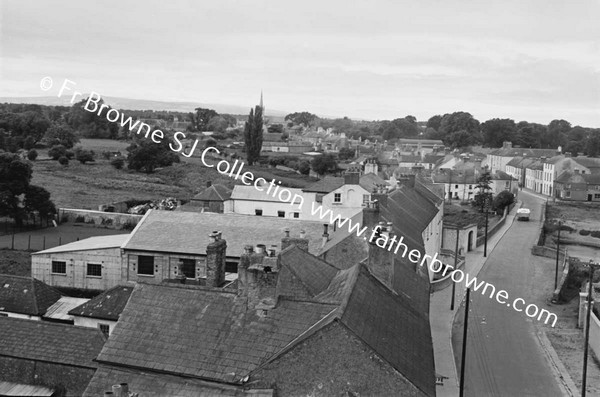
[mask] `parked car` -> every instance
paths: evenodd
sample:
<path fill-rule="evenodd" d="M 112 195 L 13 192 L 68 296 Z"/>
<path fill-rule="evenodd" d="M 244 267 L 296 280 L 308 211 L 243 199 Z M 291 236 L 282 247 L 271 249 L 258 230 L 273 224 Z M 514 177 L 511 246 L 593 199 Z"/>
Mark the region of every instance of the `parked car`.
<path fill-rule="evenodd" d="M 522 221 L 529 221 L 530 211 L 530 209 L 525 208 L 521 208 L 517 210 L 517 220 Z"/>

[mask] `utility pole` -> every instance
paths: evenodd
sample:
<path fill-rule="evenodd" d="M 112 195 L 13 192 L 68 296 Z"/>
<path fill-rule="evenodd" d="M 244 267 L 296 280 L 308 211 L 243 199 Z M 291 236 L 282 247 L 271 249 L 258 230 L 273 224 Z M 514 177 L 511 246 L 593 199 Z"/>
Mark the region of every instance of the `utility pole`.
<path fill-rule="evenodd" d="M 458 269 L 458 256 L 459 238 L 459 234 L 460 230 L 456 224 L 456 242 L 454 256 L 454 269 Z M 454 311 L 455 295 L 455 289 L 456 283 L 452 281 L 452 288 L 451 305 L 450 309 Z"/>
<path fill-rule="evenodd" d="M 466 348 L 468 329 L 468 317 L 469 313 L 470 293 L 470 288 L 467 288 L 466 294 L 465 311 L 465 316 L 463 330 L 463 339 L 461 361 L 461 371 L 460 378 L 459 397 L 464 397 L 464 386 L 465 370 L 466 364 L 465 366 L 466 354 Z"/>
<path fill-rule="evenodd" d="M 488 199 L 486 196 L 485 201 L 485 230 L 484 249 L 484 257 L 487 257 L 487 249 L 488 231 L 488 215 L 489 211 L 488 206 Z"/>
<path fill-rule="evenodd" d="M 589 284 L 587 300 L 587 308 L 586 319 L 585 334 L 584 357 L 583 369 L 582 380 L 582 397 L 586 397 L 586 386 L 587 370 L 588 352 L 589 336 L 590 318 L 592 301 L 593 283 L 593 276 L 595 269 L 599 264 L 594 263 L 593 260 L 590 260 L 589 265 L 590 268 L 589 273 Z"/>
<path fill-rule="evenodd" d="M 558 275 L 559 263 L 560 243 L 560 236 L 562 225 L 562 219 L 560 219 L 559 222 L 558 234 L 556 251 L 556 259 L 555 274 L 555 278 L 554 289 L 556 290 L 558 282 Z"/>

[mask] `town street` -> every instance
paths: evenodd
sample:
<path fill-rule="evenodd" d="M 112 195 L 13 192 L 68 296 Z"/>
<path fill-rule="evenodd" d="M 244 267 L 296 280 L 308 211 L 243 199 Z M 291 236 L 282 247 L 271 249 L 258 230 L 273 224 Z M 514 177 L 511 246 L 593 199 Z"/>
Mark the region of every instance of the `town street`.
<path fill-rule="evenodd" d="M 472 292 L 469 319 L 465 383 L 465 395 L 474 397 L 489 396 L 559 396 L 563 394 L 553 371 L 536 335 L 536 329 L 544 325 L 536 320 L 528 318 L 524 312 L 518 312 L 489 298 L 489 292 L 484 296 L 480 292 Z M 519 198 L 523 203 L 523 207 L 531 208 L 531 220 L 527 222 L 515 222 L 488 256 L 488 260 L 477 278 L 494 285 L 497 291 L 504 289 L 509 293 L 508 303 L 517 298 L 523 298 L 526 302 L 523 307 L 533 302 L 541 309 L 556 311 L 556 307 L 548 305 L 547 301 L 553 288 L 554 270 L 551 259 L 531 256 L 531 246 L 536 243 L 540 224 L 542 199 L 525 192 L 519 192 Z M 455 331 L 454 346 L 456 356 L 460 359 L 462 332 L 462 326 Z M 464 306 L 456 318 L 462 324 L 464 311 Z M 460 361 L 457 365 L 460 374 Z"/>

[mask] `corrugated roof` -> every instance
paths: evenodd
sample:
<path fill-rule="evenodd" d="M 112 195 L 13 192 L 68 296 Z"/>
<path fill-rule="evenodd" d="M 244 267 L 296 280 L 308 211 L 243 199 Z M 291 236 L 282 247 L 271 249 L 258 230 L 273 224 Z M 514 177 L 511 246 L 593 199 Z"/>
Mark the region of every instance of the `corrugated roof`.
<path fill-rule="evenodd" d="M 45 314 L 49 308 L 57 302 L 62 296 L 60 292 L 54 288 L 34 278 L 9 275 L 0 275 L 0 311 L 17 313 L 34 316 L 41 316 Z"/>
<path fill-rule="evenodd" d="M 308 221 L 285 218 L 233 214 L 199 213 L 170 211 L 150 210 L 132 233 L 130 238 L 122 248 L 129 250 L 139 250 L 155 252 L 168 252 L 201 255 L 205 255 L 208 242 L 208 236 L 213 230 L 222 231 L 222 236 L 227 242 L 227 256 L 232 257 L 238 257 L 244 252 L 243 247 L 247 244 L 255 245 L 260 244 L 281 246 L 280 244 L 286 228 L 290 230 L 290 236 L 298 236 L 303 229 L 309 241 L 309 250 L 314 253 L 322 246 L 323 222 Z"/>
<path fill-rule="evenodd" d="M 267 316 L 259 317 L 254 310 L 246 311 L 246 300 L 232 293 L 168 286 L 138 284 L 104 348 L 98 357 L 99 361 L 122 365 L 149 368 L 160 372 L 184 375 L 224 382 L 238 382 L 274 354 L 282 349 L 334 309 L 331 305 L 317 303 L 293 301 L 281 298 L 275 308 L 270 310 Z"/>
<path fill-rule="evenodd" d="M 118 248 L 126 241 L 130 234 L 118 234 L 120 235 L 97 236 L 70 243 L 33 253 L 32 255 L 74 251 L 91 250 L 113 248 Z"/>
<path fill-rule="evenodd" d="M 55 395 L 53 389 L 42 386 L 16 383 L 3 381 L 0 381 L 0 395 L 5 396 L 51 396 Z"/>
<path fill-rule="evenodd" d="M 69 313 L 70 310 L 83 304 L 89 301 L 90 299 L 69 297 L 63 296 L 53 305 L 48 309 L 46 313 L 43 317 L 52 319 L 57 320 L 72 320 L 73 318 Z"/>
<path fill-rule="evenodd" d="M 216 185 L 212 185 L 208 187 L 198 194 L 192 198 L 192 200 L 203 201 L 226 201 L 231 195 L 232 190 L 223 185 L 217 184 Z"/>
<path fill-rule="evenodd" d="M 274 395 L 272 389 L 250 390 L 244 390 L 240 387 L 221 384 L 217 385 L 200 380 L 156 373 L 151 374 L 146 371 L 138 371 L 130 369 L 100 366 L 83 394 L 84 397 L 95 397 L 102 396 L 105 391 L 110 391 L 113 384 L 127 383 L 130 391 L 145 397 L 161 397 L 166 396 L 189 397 L 270 397 Z"/>
<path fill-rule="evenodd" d="M 33 360 L 90 368 L 96 368 L 97 364 L 93 361 L 100 352 L 105 341 L 105 337 L 99 329 L 42 321 L 35 321 L 6 317 L 0 317 L 0 355 Z"/>
<path fill-rule="evenodd" d="M 125 307 L 133 290 L 133 286 L 116 286 L 106 291 L 90 300 L 86 300 L 84 303 L 72 308 L 68 313 L 71 315 L 117 321 L 121 313 Z"/>

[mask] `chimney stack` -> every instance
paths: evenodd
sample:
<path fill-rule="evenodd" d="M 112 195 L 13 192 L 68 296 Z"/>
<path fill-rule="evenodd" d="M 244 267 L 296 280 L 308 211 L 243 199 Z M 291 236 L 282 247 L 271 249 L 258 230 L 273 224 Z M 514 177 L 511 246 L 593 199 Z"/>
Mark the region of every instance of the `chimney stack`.
<path fill-rule="evenodd" d="M 412 188 L 414 188 L 415 184 L 415 175 L 413 174 L 402 174 L 398 180 L 398 184 Z"/>
<path fill-rule="evenodd" d="M 329 241 L 328 224 L 323 224 L 324 229 L 323 238 L 323 246 Z"/>
<path fill-rule="evenodd" d="M 238 295 L 247 299 L 247 308 L 250 310 L 257 310 L 257 313 L 260 317 L 266 315 L 270 309 L 274 308 L 276 304 L 276 288 L 278 275 L 280 268 L 280 255 L 267 256 L 263 251 L 264 245 L 260 244 L 256 246 L 258 252 L 253 252 L 253 247 L 247 244 L 244 249 L 245 251 L 241 256 L 238 265 Z"/>
<path fill-rule="evenodd" d="M 224 284 L 225 280 L 226 250 L 226 241 L 221 238 L 221 231 L 213 231 L 209 236 L 209 243 L 206 249 L 206 285 L 212 287 L 219 287 Z"/>
<path fill-rule="evenodd" d="M 212 184 L 212 182 L 210 181 L 208 181 L 207 180 L 206 185 L 207 188 L 211 186 Z"/>
<path fill-rule="evenodd" d="M 299 248 L 303 250 L 308 252 L 309 244 L 309 240 L 305 236 L 306 234 L 304 230 L 301 231 L 299 237 L 290 237 L 289 230 L 285 229 L 285 234 L 281 241 L 281 249 L 282 251 L 291 245 L 295 245 Z"/>
<path fill-rule="evenodd" d="M 367 264 L 372 274 L 378 278 L 383 283 L 391 289 L 393 289 L 394 269 L 394 253 L 392 249 L 393 243 L 390 243 L 390 239 L 394 238 L 392 231 L 392 223 L 379 222 L 372 230 L 372 234 L 373 238 L 369 240 L 368 249 L 368 255 Z"/>

